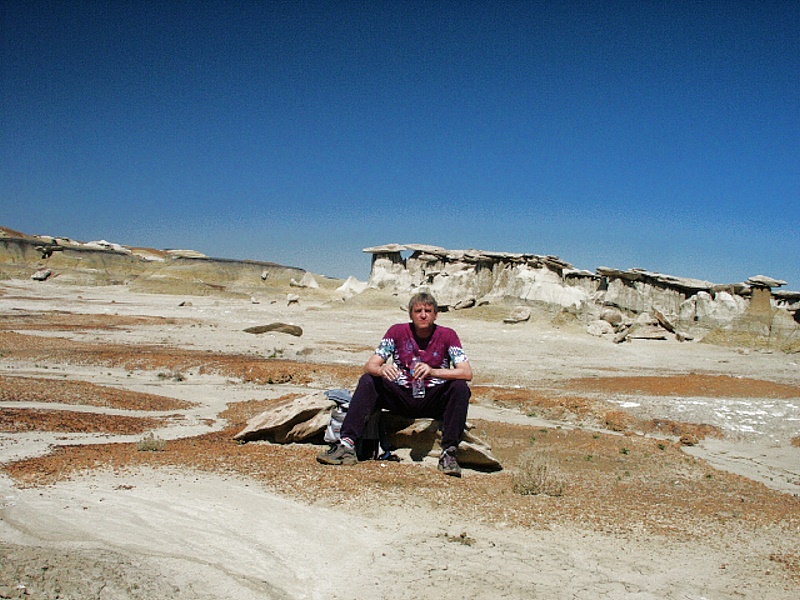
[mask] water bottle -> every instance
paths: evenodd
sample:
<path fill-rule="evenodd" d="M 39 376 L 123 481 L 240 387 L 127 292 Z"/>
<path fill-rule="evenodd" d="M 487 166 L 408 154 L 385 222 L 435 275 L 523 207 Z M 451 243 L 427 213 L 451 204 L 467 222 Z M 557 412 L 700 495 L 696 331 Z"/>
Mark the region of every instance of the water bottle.
<path fill-rule="evenodd" d="M 412 361 L 410 370 L 411 372 L 411 384 L 412 394 L 414 398 L 425 398 L 425 384 L 423 379 L 421 378 L 418 379 L 413 377 L 413 375 L 416 365 L 422 362 L 418 357 L 414 357 Z"/>

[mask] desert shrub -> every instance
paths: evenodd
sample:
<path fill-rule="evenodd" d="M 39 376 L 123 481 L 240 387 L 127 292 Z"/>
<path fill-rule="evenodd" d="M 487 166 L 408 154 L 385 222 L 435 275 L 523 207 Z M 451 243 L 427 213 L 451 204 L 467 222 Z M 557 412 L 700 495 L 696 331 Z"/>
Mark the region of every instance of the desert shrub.
<path fill-rule="evenodd" d="M 186 376 L 182 373 L 178 371 L 171 371 L 167 372 L 159 372 L 156 377 L 160 380 L 172 380 L 177 382 L 181 382 L 186 380 Z"/>
<path fill-rule="evenodd" d="M 521 495 L 537 495 L 542 494 L 550 496 L 562 496 L 564 489 L 564 477 L 553 461 L 549 458 L 533 451 L 527 451 L 522 454 L 518 470 L 512 478 L 514 492 Z"/>
<path fill-rule="evenodd" d="M 137 451 L 164 451 L 166 446 L 166 441 L 160 438 L 156 438 L 152 432 L 149 432 L 144 438 L 137 443 Z"/>

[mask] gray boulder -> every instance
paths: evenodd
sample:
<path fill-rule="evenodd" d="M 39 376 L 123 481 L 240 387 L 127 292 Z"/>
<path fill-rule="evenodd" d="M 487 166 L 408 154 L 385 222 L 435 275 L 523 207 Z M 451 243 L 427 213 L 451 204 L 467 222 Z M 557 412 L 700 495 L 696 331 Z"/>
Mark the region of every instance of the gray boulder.
<path fill-rule="evenodd" d="M 529 307 L 523 306 L 517 306 L 511 312 L 508 317 L 504 318 L 503 323 L 517 323 L 524 322 L 530 319 L 531 311 Z"/>
<path fill-rule="evenodd" d="M 602 310 L 600 315 L 600 319 L 606 322 L 612 326 L 612 327 L 616 327 L 622 324 L 624 319 L 622 314 L 617 310 L 610 308 L 606 308 Z"/>
<path fill-rule="evenodd" d="M 433 419 L 415 419 L 397 416 L 390 413 L 384 413 L 383 418 L 384 425 L 390 442 L 397 448 L 409 448 L 411 459 L 418 461 L 428 456 L 438 457 L 440 450 L 440 430 L 441 422 Z M 471 433 L 469 424 L 458 447 L 457 459 L 461 465 L 485 471 L 494 471 L 501 470 L 502 466 L 498 459 L 492 454 L 490 446 Z"/>
<path fill-rule="evenodd" d="M 245 329 L 242 331 L 253 334 L 259 334 L 269 332 L 275 332 L 284 333 L 299 337 L 303 335 L 303 330 L 300 326 L 278 322 L 266 325 L 254 326 Z"/>
<path fill-rule="evenodd" d="M 52 271 L 49 269 L 44 269 L 35 272 L 31 277 L 32 280 L 37 281 L 44 281 L 48 279 L 52 275 Z"/>
<path fill-rule="evenodd" d="M 303 442 L 318 435 L 323 432 L 329 421 L 329 411 L 336 405 L 322 391 L 285 401 L 279 403 L 249 420 L 244 429 L 235 435 L 234 439 L 241 441 L 266 440 L 275 443 Z"/>
<path fill-rule="evenodd" d="M 615 330 L 613 326 L 607 321 L 602 319 L 598 319 L 590 323 L 587 327 L 587 332 L 591 335 L 601 337 L 614 334 Z"/>

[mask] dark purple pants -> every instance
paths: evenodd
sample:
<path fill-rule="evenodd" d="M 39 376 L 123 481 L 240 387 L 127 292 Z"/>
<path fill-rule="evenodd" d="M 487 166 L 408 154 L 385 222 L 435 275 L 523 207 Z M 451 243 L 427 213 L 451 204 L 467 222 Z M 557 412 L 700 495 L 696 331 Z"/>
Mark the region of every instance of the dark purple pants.
<path fill-rule="evenodd" d="M 426 388 L 425 398 L 414 398 L 410 389 L 380 377 L 364 374 L 360 379 L 353 395 L 341 429 L 341 437 L 346 437 L 355 442 L 361 437 L 368 420 L 376 409 L 386 409 L 398 415 L 413 418 L 430 418 L 442 421 L 442 449 L 459 445 L 465 427 L 471 391 L 465 380 L 452 380 L 436 386 Z"/>

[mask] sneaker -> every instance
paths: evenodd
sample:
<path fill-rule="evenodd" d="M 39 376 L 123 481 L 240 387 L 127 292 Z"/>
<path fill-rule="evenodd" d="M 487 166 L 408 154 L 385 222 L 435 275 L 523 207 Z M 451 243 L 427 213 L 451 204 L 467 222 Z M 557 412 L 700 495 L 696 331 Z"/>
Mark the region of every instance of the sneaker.
<path fill-rule="evenodd" d="M 443 450 L 438 463 L 438 469 L 448 476 L 461 477 L 461 469 L 455 457 L 457 451 L 456 447 L 450 447 L 444 450 Z"/>
<path fill-rule="evenodd" d="M 319 463 L 327 465 L 353 465 L 357 464 L 358 460 L 355 450 L 341 443 L 334 446 L 330 446 L 328 450 L 317 455 L 316 459 Z"/>

